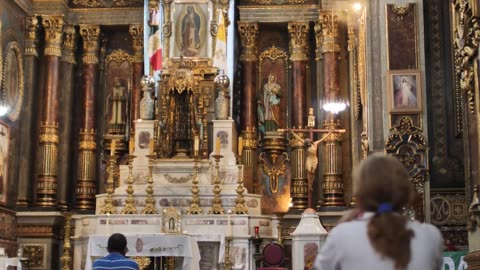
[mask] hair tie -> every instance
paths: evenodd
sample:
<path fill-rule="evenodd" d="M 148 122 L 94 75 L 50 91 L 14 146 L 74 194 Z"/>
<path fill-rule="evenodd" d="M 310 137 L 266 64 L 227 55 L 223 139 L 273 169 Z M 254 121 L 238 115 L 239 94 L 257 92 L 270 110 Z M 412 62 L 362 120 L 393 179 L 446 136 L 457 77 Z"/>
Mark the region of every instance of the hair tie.
<path fill-rule="evenodd" d="M 376 212 L 377 214 L 381 214 L 391 212 L 393 211 L 393 207 L 391 203 L 381 203 L 378 207 Z"/>

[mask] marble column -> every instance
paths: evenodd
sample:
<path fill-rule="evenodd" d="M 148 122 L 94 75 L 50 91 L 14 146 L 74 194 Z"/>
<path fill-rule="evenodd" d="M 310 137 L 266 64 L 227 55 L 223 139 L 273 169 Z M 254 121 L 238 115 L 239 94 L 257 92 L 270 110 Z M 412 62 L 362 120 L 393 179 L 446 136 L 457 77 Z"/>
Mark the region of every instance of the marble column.
<path fill-rule="evenodd" d="M 340 98 L 339 78 L 338 63 L 340 48 L 338 40 L 338 15 L 332 11 L 325 11 L 320 14 L 319 22 L 321 26 L 322 36 L 322 41 L 321 50 L 324 68 L 324 100 L 335 100 Z M 316 208 L 325 207 L 330 207 L 345 206 L 344 197 L 344 186 L 342 174 L 341 147 L 341 143 L 343 139 L 341 133 L 333 133 L 328 135 L 324 143 L 324 150 L 322 191 L 323 199 Z M 324 125 L 324 129 L 336 129 L 340 127 L 339 122 L 335 114 L 327 113 L 326 119 Z"/>
<path fill-rule="evenodd" d="M 58 133 L 58 95 L 59 85 L 58 85 L 60 70 L 61 44 L 64 24 L 63 20 L 63 16 L 43 16 L 42 24 L 45 30 L 44 70 L 43 89 L 44 90 L 43 107 L 40 123 L 39 148 L 39 169 L 36 187 L 36 196 L 35 205 L 41 207 L 57 207 L 57 158 L 59 138 Z"/>
<path fill-rule="evenodd" d="M 257 139 L 256 128 L 257 124 L 256 97 L 256 84 L 257 80 L 256 75 L 257 55 L 256 51 L 258 32 L 258 23 L 237 22 L 242 46 L 242 52 L 240 58 L 240 62 L 242 66 L 242 76 L 243 88 L 241 92 L 241 135 L 243 139 L 244 145 L 242 153 L 242 163 L 244 166 L 244 185 L 247 189 L 249 193 L 256 193 L 256 186 L 254 183 L 254 173 L 256 170 L 256 151 Z"/>
<path fill-rule="evenodd" d="M 95 139 L 96 135 L 95 126 L 95 94 L 96 90 L 99 65 L 99 59 L 98 59 L 100 40 L 100 25 L 80 25 L 80 34 L 83 39 L 83 47 L 84 51 L 82 59 L 82 74 L 83 112 L 79 137 L 80 137 L 77 171 L 76 196 L 76 208 L 80 210 L 94 211 L 96 202 L 95 199 L 96 190 L 95 167 L 95 153 L 97 148 Z"/>
<path fill-rule="evenodd" d="M 74 25 L 69 24 L 65 26 L 64 30 L 63 45 L 61 63 L 61 73 L 59 97 L 59 148 L 58 150 L 59 154 L 62 158 L 58 160 L 58 204 L 60 209 L 64 210 L 68 210 L 68 205 L 73 202 L 67 196 L 70 189 L 72 178 L 70 161 L 72 157 L 72 148 L 71 139 L 72 133 L 73 113 L 72 109 L 74 106 L 73 100 L 74 82 L 74 69 L 76 64 L 75 55 L 77 39 L 77 33 Z"/>
<path fill-rule="evenodd" d="M 308 57 L 307 56 L 307 47 L 309 27 L 309 22 L 290 22 L 288 25 L 288 31 L 290 35 L 290 58 L 292 66 L 292 100 L 292 126 L 295 128 L 306 128 L 307 124 L 307 110 L 306 93 L 307 73 L 306 75 Z M 292 149 L 291 160 L 292 169 L 291 174 L 291 191 L 292 205 L 290 209 L 294 211 L 306 209 L 308 205 L 308 183 L 305 168 L 305 148 L 303 143 L 298 139 L 291 139 L 291 145 Z M 305 134 L 299 134 L 301 138 Z"/>
<path fill-rule="evenodd" d="M 142 93 L 141 88 L 140 81 L 144 72 L 144 57 L 143 59 L 144 42 L 143 35 L 144 29 L 143 25 L 130 25 L 129 31 L 132 37 L 133 41 L 133 48 L 134 52 L 132 64 L 133 73 L 132 74 L 133 78 L 132 79 L 131 105 L 130 112 L 130 133 L 132 130 L 134 133 L 134 121 L 140 118 L 139 113 L 139 101 L 140 103 Z M 135 134 L 131 133 L 130 136 L 133 136 Z"/>
<path fill-rule="evenodd" d="M 31 16 L 26 19 L 25 55 L 24 59 L 25 82 L 24 86 L 25 91 L 23 108 L 21 117 L 20 126 L 21 133 L 20 134 L 20 157 L 18 191 L 18 198 L 16 206 L 19 208 L 26 208 L 30 206 L 32 196 L 31 191 L 32 183 L 29 181 L 33 178 L 32 176 L 34 160 L 33 156 L 33 148 L 35 141 L 31 139 L 36 137 L 37 133 L 35 113 L 39 107 L 36 104 L 37 90 L 38 56 L 37 46 L 39 22 L 37 16 Z"/>

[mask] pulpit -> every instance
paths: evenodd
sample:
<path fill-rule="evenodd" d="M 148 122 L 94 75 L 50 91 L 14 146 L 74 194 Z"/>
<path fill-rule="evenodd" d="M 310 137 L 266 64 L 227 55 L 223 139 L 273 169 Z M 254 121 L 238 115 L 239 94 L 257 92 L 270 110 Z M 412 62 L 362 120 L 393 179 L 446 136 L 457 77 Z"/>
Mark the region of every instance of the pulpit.
<path fill-rule="evenodd" d="M 159 158 L 193 158 L 194 139 L 197 135 L 199 139 L 199 153 L 202 158 L 207 158 L 208 153 L 208 144 L 207 121 L 214 117 L 213 95 L 214 91 L 214 78 L 218 70 L 212 66 L 211 60 L 198 58 L 192 59 L 176 58 L 172 58 L 162 70 L 161 77 L 159 84 L 159 100 L 157 108 L 155 135 L 156 140 L 156 152 Z"/>

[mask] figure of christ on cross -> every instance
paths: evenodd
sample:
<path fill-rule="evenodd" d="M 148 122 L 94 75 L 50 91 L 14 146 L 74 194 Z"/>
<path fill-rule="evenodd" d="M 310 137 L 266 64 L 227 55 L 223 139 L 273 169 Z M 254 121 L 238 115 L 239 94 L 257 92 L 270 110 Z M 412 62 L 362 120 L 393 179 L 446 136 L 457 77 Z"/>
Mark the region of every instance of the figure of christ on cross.
<path fill-rule="evenodd" d="M 279 132 L 289 132 L 298 140 L 303 144 L 306 144 L 308 147 L 307 152 L 307 156 L 305 164 L 305 168 L 307 172 L 308 190 L 308 208 L 313 208 L 313 182 L 315 178 L 315 173 L 318 166 L 318 159 L 317 155 L 318 151 L 318 144 L 324 141 L 329 138 L 332 133 L 345 133 L 345 129 L 315 129 L 312 127 L 302 129 L 302 128 L 295 129 L 297 128 L 278 129 Z M 313 141 L 313 134 L 316 133 L 324 134 L 319 140 Z M 309 137 L 307 138 L 303 138 L 294 132 L 308 133 Z"/>

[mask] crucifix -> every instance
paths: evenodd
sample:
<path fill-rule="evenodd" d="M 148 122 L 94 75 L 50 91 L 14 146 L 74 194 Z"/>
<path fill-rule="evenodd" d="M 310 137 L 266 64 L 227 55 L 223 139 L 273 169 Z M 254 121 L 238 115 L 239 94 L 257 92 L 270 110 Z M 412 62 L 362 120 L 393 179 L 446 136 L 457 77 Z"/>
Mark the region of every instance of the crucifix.
<path fill-rule="evenodd" d="M 305 164 L 305 168 L 307 172 L 308 188 L 308 207 L 311 208 L 313 207 L 313 200 L 312 196 L 313 192 L 313 182 L 315 178 L 315 172 L 318 166 L 318 159 L 317 155 L 318 151 L 318 144 L 324 141 L 334 139 L 331 135 L 344 133 L 347 131 L 344 129 L 338 129 L 336 124 L 325 124 L 326 128 L 320 129 L 315 129 L 315 122 L 314 109 L 309 107 L 309 110 L 307 124 L 307 128 L 295 128 L 279 129 L 278 132 L 289 132 L 299 141 L 308 145 L 307 156 Z M 324 134 L 318 141 L 314 141 L 313 137 L 314 133 Z M 301 137 L 296 132 L 309 134 L 308 141 Z"/>

